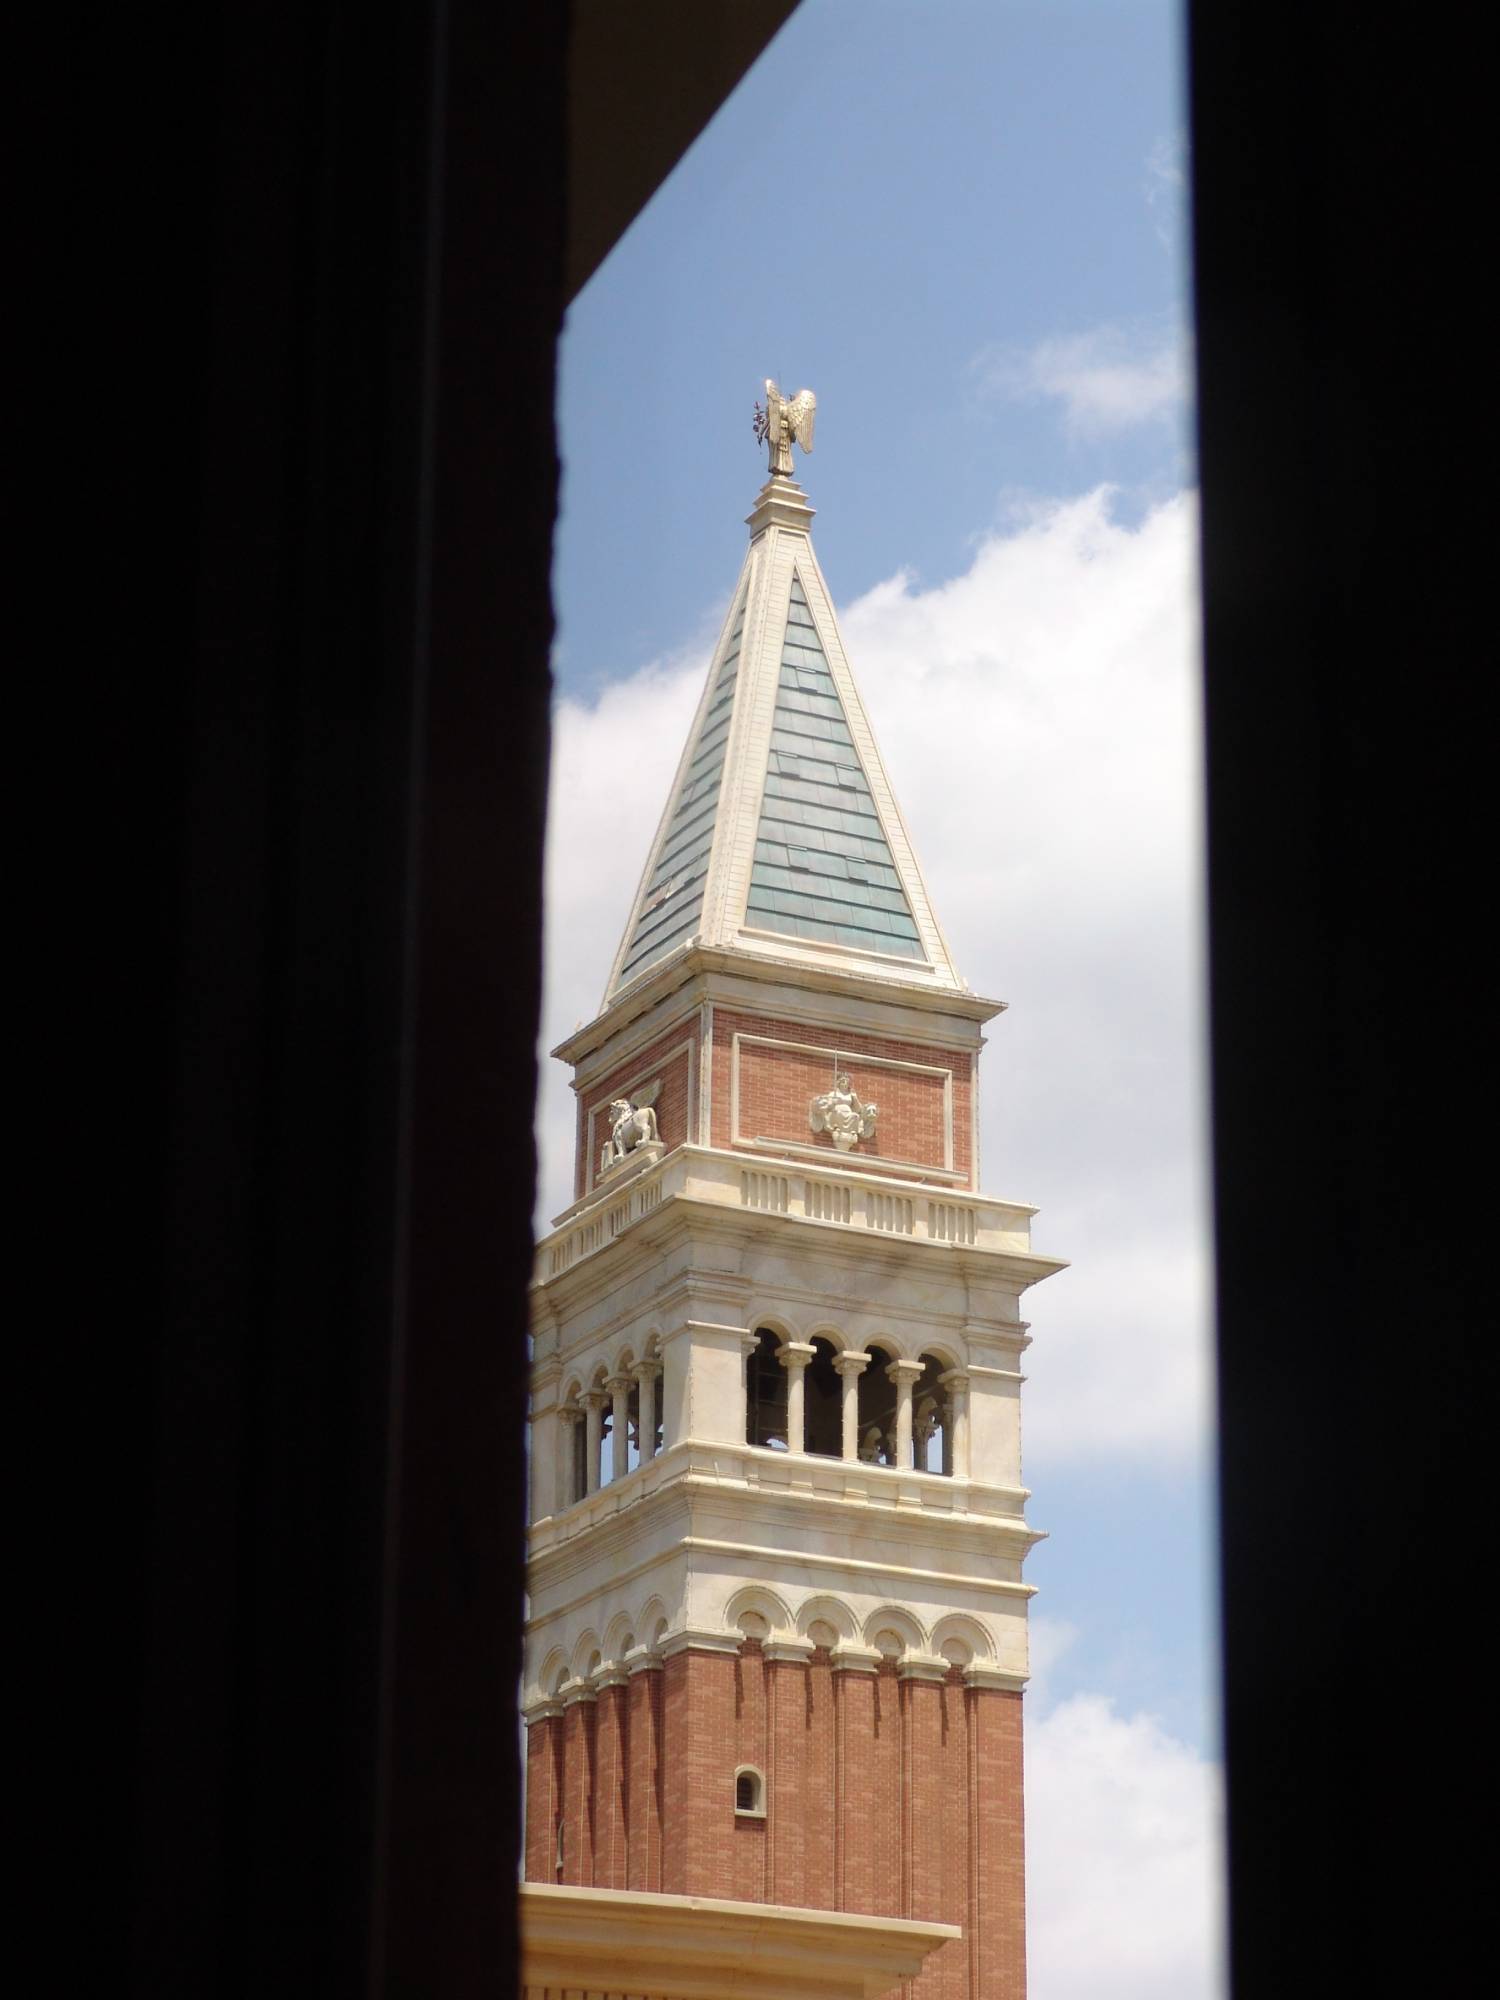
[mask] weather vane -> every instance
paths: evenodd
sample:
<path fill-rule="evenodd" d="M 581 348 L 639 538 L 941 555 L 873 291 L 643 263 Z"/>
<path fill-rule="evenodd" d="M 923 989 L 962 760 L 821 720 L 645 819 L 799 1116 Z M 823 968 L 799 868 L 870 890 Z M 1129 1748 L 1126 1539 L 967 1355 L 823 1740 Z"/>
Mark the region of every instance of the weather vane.
<path fill-rule="evenodd" d="M 812 450 L 817 397 L 806 388 L 790 399 L 785 399 L 772 379 L 765 381 L 766 403 L 764 407 L 757 401 L 755 406 L 754 429 L 756 439 L 770 446 L 770 474 L 790 477 L 793 471 L 791 447 L 795 440 L 807 454 Z"/>

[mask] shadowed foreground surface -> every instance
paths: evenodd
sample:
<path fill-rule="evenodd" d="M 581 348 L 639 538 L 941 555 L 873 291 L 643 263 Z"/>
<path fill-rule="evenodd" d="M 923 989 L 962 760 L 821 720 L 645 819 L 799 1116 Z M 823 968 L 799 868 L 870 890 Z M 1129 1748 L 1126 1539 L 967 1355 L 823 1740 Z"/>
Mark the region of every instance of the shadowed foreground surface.
<path fill-rule="evenodd" d="M 551 515 L 553 347 L 566 295 L 566 12 L 411 4 L 380 11 L 227 5 L 99 28 L 80 56 L 67 142 L 88 164 L 70 263 L 88 276 L 59 460 L 91 469 L 65 515 L 88 578 L 67 606 L 70 655 L 106 666 L 57 739 L 98 759 L 68 796 L 102 806 L 86 878 L 99 915 L 123 915 L 117 948 L 88 925 L 75 987 L 89 1002 L 74 1083 L 119 1252 L 86 1260 L 100 1297 L 81 1324 L 141 1328 L 90 1355 L 89 1400 L 109 1415 L 96 1532 L 112 1600 L 89 1593 L 90 1635 L 108 1629 L 108 1681 L 77 1708 L 136 1761 L 124 1852 L 106 1843 L 137 1991 L 481 1994 L 508 1991 L 512 1961 L 522 1441 L 515 1383 L 528 1260 Z M 1286 34 L 1261 8 L 1191 9 L 1205 593 L 1232 1939 L 1237 1994 L 1386 1988 L 1411 1969 L 1444 1986 L 1470 1966 L 1479 1886 L 1452 1814 L 1432 1716 L 1483 1713 L 1454 1629 L 1475 1577 L 1480 1228 L 1468 1165 L 1476 1068 L 1489 1039 L 1469 961 L 1488 904 L 1477 883 L 1482 737 L 1466 723 L 1460 637 L 1482 567 L 1462 548 L 1460 308 L 1471 263 L 1447 44 L 1336 8 Z M 673 45 L 673 82 L 701 67 L 687 31 Z M 95 344 L 101 298 L 118 314 L 107 349 Z"/>

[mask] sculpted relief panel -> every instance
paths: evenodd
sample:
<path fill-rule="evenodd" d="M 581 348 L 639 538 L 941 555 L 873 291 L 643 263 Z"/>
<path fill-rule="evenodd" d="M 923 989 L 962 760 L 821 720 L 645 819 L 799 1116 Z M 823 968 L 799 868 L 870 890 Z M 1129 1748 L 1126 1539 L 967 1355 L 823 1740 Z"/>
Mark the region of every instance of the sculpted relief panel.
<path fill-rule="evenodd" d="M 788 1153 L 925 1169 L 950 1173 L 954 1166 L 952 1071 L 940 1065 L 898 1061 L 769 1037 L 735 1034 L 732 1051 L 732 1143 L 738 1146 L 768 1146 Z"/>

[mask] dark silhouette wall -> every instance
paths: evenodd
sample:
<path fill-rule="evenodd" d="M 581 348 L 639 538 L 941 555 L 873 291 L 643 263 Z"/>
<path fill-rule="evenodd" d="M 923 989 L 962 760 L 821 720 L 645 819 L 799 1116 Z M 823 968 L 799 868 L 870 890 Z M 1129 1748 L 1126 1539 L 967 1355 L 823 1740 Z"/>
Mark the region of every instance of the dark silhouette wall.
<path fill-rule="evenodd" d="M 521 1542 L 521 1409 L 547 690 L 554 344 L 569 284 L 610 235 L 567 233 L 569 34 L 587 8 L 223 2 L 79 29 L 39 176 L 74 175 L 62 257 L 81 294 L 58 339 L 68 378 L 52 450 L 70 585 L 54 600 L 61 721 L 37 746 L 56 782 L 40 845 L 63 860 L 79 1019 L 61 1072 L 83 1158 L 57 1350 L 70 1407 L 98 1416 L 100 1485 L 77 1588 L 89 1681 L 72 1726 L 129 1756 L 120 1841 L 94 1840 L 110 1913 L 55 1940 L 61 1982 L 89 1928 L 150 1994 L 503 1994 L 510 1985 Z M 1420 1964 L 1429 1991 L 1456 1989 L 1482 1895 L 1440 1782 L 1467 1750 L 1450 1733 L 1484 1708 L 1461 1614 L 1476 1598 L 1481 1347 L 1476 1081 L 1487 1048 L 1481 734 L 1471 723 L 1463 615 L 1480 576 L 1450 480 L 1471 413 L 1453 355 L 1474 256 L 1442 21 L 1389 28 L 1366 9 L 1315 9 L 1288 28 L 1263 7 L 1224 0 L 1190 9 L 1205 581 L 1227 1709 L 1236 1994 L 1379 1991 Z M 684 144 L 732 80 L 719 8 L 682 9 L 670 48 L 644 27 L 624 94 L 648 124 L 654 78 L 703 83 L 670 128 Z M 621 228 L 655 168 L 620 175 Z"/>

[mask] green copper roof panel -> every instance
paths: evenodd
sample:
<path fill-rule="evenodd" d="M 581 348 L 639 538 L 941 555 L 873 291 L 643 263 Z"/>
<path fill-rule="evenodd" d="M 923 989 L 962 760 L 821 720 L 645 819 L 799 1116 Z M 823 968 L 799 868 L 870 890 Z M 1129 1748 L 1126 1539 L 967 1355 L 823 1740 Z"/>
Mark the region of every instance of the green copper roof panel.
<path fill-rule="evenodd" d="M 757 929 L 915 958 L 923 956 L 918 933 L 853 743 L 852 734 L 799 581 L 793 577 L 762 806 L 747 906 L 747 922 Z"/>
<path fill-rule="evenodd" d="M 623 984 L 657 960 L 697 929 L 722 780 L 725 751 L 733 707 L 745 610 L 743 597 L 738 607 L 726 649 L 713 673 L 713 690 L 691 748 L 632 934 L 625 950 L 617 983 Z"/>

